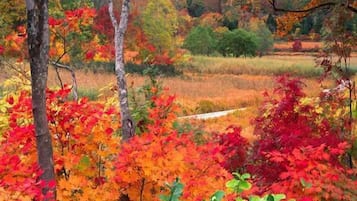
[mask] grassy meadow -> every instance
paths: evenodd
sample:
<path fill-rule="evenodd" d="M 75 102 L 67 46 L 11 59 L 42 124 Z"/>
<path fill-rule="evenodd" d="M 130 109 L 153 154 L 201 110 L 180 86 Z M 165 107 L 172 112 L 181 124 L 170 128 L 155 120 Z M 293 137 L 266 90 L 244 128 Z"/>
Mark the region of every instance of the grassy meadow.
<path fill-rule="evenodd" d="M 225 110 L 247 107 L 247 110 L 234 113 L 226 117 L 201 121 L 196 121 L 192 122 L 203 125 L 205 131 L 222 131 L 228 126 L 232 124 L 243 126 L 243 134 L 252 134 L 252 129 L 249 122 L 256 114 L 257 108 L 260 106 L 263 99 L 262 92 L 273 90 L 275 77 L 282 74 L 289 73 L 290 75 L 302 77 L 306 85 L 306 93 L 310 95 L 317 95 L 323 87 L 327 87 L 332 85 L 333 81 L 325 81 L 322 85 L 316 80 L 323 71 L 315 66 L 314 57 L 300 55 L 298 56 L 268 56 L 252 58 L 229 58 L 217 57 L 195 56 L 187 64 L 177 67 L 184 72 L 183 75 L 172 77 L 159 77 L 158 79 L 164 86 L 169 88 L 169 93 L 177 95 L 177 103 L 182 107 L 179 116 Z M 100 89 L 109 85 L 116 83 L 116 78 L 114 74 L 106 73 L 95 73 L 90 71 L 78 70 L 76 76 L 79 96 L 85 96 L 91 99 L 96 99 Z M 148 77 L 132 74 L 127 75 L 128 86 L 136 89 L 144 84 Z M 54 69 L 50 66 L 48 84 L 51 87 L 59 86 L 59 82 Z M 60 70 L 61 78 L 64 83 L 72 84 L 71 75 L 66 71 Z M 357 70 L 357 57 L 352 57 L 350 64 L 351 68 L 355 73 Z M 0 77 L 1 82 L 10 76 L 4 73 Z M 249 139 L 253 136 L 247 136 Z"/>
<path fill-rule="evenodd" d="M 269 56 L 249 58 L 235 58 L 213 57 L 209 57 L 201 56 L 193 57 L 192 61 L 187 68 L 191 71 L 200 73 L 215 74 L 228 74 L 239 75 L 243 74 L 256 75 L 280 75 L 286 73 L 293 75 L 307 78 L 319 76 L 322 72 L 321 68 L 316 67 L 315 57 L 307 55 L 288 56 L 270 55 Z M 357 72 L 357 58 L 353 57 L 351 60 L 350 67 L 353 72 Z"/>
<path fill-rule="evenodd" d="M 251 106 L 258 106 L 262 98 L 261 94 L 266 90 L 271 90 L 274 86 L 274 79 L 276 75 L 288 73 L 294 76 L 302 77 L 307 86 L 307 93 L 312 94 L 317 94 L 320 90 L 320 85 L 316 80 L 323 71 L 315 66 L 314 57 L 310 56 L 266 56 L 259 58 L 230 58 L 216 57 L 194 56 L 192 60 L 185 65 L 179 67 L 184 73 L 183 75 L 174 77 L 158 77 L 163 85 L 169 88 L 170 93 L 177 95 L 178 103 L 184 107 L 183 114 L 191 114 L 199 112 L 206 109 L 200 108 L 200 104 L 210 104 L 215 106 L 214 110 L 221 110 Z M 115 74 L 86 72 L 81 70 L 76 72 L 77 81 L 80 94 L 95 97 L 99 89 L 110 84 L 115 84 L 116 81 Z M 135 88 L 143 85 L 148 78 L 147 77 L 134 74 L 127 74 L 128 85 Z M 58 86 L 59 82 L 57 79 L 54 69 L 50 68 L 48 85 L 51 86 Z M 61 76 L 65 83 L 71 83 L 71 78 L 69 73 L 62 71 Z M 351 70 L 357 71 L 357 57 L 351 58 Z M 332 84 L 328 81 L 325 85 Z"/>

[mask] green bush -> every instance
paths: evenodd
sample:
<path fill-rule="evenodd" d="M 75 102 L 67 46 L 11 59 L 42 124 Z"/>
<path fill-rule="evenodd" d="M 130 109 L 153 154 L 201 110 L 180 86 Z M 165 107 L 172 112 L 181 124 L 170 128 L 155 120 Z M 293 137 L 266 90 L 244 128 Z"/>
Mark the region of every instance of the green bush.
<path fill-rule="evenodd" d="M 241 29 L 237 29 L 233 31 L 228 31 L 223 34 L 222 38 L 218 41 L 217 50 L 224 56 L 231 56 L 235 57 L 246 56 L 255 56 L 258 49 L 258 38 L 254 33 Z"/>
<path fill-rule="evenodd" d="M 204 13 L 206 9 L 204 4 L 202 0 L 186 0 L 187 8 L 187 10 L 190 16 L 193 17 L 199 17 Z"/>
<path fill-rule="evenodd" d="M 217 41 L 214 33 L 212 29 L 208 27 L 199 26 L 192 29 L 184 41 L 183 47 L 186 49 L 190 50 L 192 54 L 197 55 L 209 55 L 213 53 L 214 53 L 216 44 Z"/>
<path fill-rule="evenodd" d="M 182 71 L 178 70 L 175 66 L 171 65 L 158 65 L 160 64 L 155 65 L 141 64 L 128 63 L 126 64 L 125 65 L 125 69 L 126 73 L 130 73 L 142 75 L 147 75 L 149 74 L 155 76 L 161 75 L 164 76 L 173 76 L 182 75 Z"/>

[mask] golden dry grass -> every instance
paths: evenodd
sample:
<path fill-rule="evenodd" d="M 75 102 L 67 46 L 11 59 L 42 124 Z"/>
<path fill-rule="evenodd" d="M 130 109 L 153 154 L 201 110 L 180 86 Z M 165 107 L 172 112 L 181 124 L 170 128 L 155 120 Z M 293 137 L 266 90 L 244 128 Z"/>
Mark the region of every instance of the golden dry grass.
<path fill-rule="evenodd" d="M 266 90 L 269 91 L 273 90 L 275 76 L 268 74 L 253 74 L 247 73 L 239 74 L 229 73 L 228 69 L 234 69 L 238 66 L 245 66 L 245 69 L 262 67 L 266 69 L 279 67 L 309 64 L 313 64 L 313 58 L 309 56 L 298 56 L 294 57 L 278 56 L 270 56 L 268 57 L 248 59 L 240 58 L 210 58 L 202 57 L 200 65 L 203 69 L 201 73 L 193 72 L 185 72 L 184 76 L 178 77 L 165 77 L 159 78 L 163 85 L 169 88 L 169 93 L 176 95 L 178 104 L 182 105 L 183 111 L 180 115 L 191 114 L 197 113 L 201 101 L 210 102 L 217 107 L 213 110 L 219 110 L 232 109 L 244 107 L 249 107 L 250 109 L 246 111 L 237 113 L 217 119 L 204 121 L 203 123 L 208 131 L 222 131 L 231 124 L 243 126 L 243 134 L 250 139 L 253 139 L 252 135 L 252 128 L 249 123 L 252 118 L 256 115 L 257 109 L 261 104 L 263 99 L 262 93 Z M 78 88 L 82 89 L 98 91 L 99 89 L 108 85 L 116 83 L 116 79 L 114 74 L 102 73 L 96 73 L 80 70 L 76 72 Z M 317 95 L 321 89 L 315 78 L 303 78 L 306 85 L 306 92 L 310 95 Z M 128 85 L 136 87 L 142 86 L 147 78 L 142 76 L 134 75 L 127 75 Z M 48 84 L 51 87 L 58 86 L 59 83 L 55 73 L 54 69 L 50 66 Z M 69 73 L 63 70 L 60 72 L 62 78 L 65 83 L 71 84 L 71 78 Z M 351 61 L 351 65 L 357 65 L 357 60 L 355 56 Z M 0 82 L 8 76 L 1 72 Z M 207 73 L 210 68 L 214 73 Z M 331 85 L 331 80 L 324 85 Z"/>
<path fill-rule="evenodd" d="M 270 76 L 233 75 L 191 75 L 183 77 L 169 77 L 159 78 L 163 85 L 164 86 L 169 88 L 169 93 L 177 95 L 177 102 L 184 107 L 187 113 L 192 114 L 197 106 L 197 103 L 203 100 L 211 101 L 217 105 L 221 105 L 223 109 L 227 109 L 245 106 L 255 102 L 261 95 L 262 90 L 271 88 L 273 85 Z M 110 84 L 115 84 L 116 80 L 114 74 L 96 74 L 91 72 L 77 71 L 76 73 L 77 83 L 79 88 L 93 89 L 97 89 L 97 90 Z M 134 75 L 128 75 L 127 77 L 128 85 L 136 87 L 142 86 L 147 78 L 142 76 Z M 49 86 L 58 86 L 59 83 L 54 70 L 50 68 L 48 82 Z M 61 72 L 61 76 L 64 83 L 72 84 L 71 78 L 69 73 L 65 72 Z"/>
<path fill-rule="evenodd" d="M 203 125 L 205 130 L 209 132 L 223 132 L 229 125 L 240 125 L 243 129 L 242 134 L 250 141 L 254 141 L 253 128 L 249 123 L 257 114 L 257 110 L 261 105 L 263 98 L 262 93 L 266 90 L 271 92 L 275 85 L 275 76 L 267 75 L 251 75 L 245 74 L 241 75 L 225 74 L 186 74 L 182 77 L 163 77 L 159 79 L 165 87 L 169 87 L 169 93 L 177 95 L 177 103 L 182 106 L 183 110 L 180 115 L 191 114 L 197 113 L 197 109 L 201 101 L 208 101 L 217 106 L 215 109 L 220 110 L 248 107 L 249 109 L 245 111 L 240 111 L 225 117 L 202 121 L 197 121 L 194 123 Z M 111 74 L 97 74 L 90 72 L 76 71 L 77 81 L 80 88 L 97 89 L 101 88 L 111 83 L 115 84 L 115 75 Z M 303 80 L 306 85 L 306 92 L 310 95 L 317 95 L 321 89 L 316 79 L 306 78 Z M 147 77 L 135 75 L 127 75 L 128 84 L 137 87 L 143 85 Z M 49 74 L 49 85 L 53 86 L 57 84 L 56 77 L 52 68 Z M 61 77 L 68 82 L 72 81 L 68 73 L 63 73 Z M 332 85 L 331 80 L 324 85 Z"/>
<path fill-rule="evenodd" d="M 196 125 L 201 125 L 201 126 L 205 131 L 210 133 L 213 132 L 224 133 L 229 126 L 240 126 L 242 129 L 242 136 L 246 138 L 249 142 L 253 142 L 255 139 L 253 126 L 251 125 L 251 121 L 256 117 L 257 109 L 252 107 L 251 108 L 247 108 L 247 110 L 242 111 L 238 111 L 232 114 L 223 117 L 211 119 L 203 120 L 191 120 L 190 123 Z"/>
<path fill-rule="evenodd" d="M 217 69 L 217 73 L 213 74 L 207 73 L 185 73 L 183 77 L 159 78 L 163 85 L 169 88 L 171 93 L 177 95 L 177 101 L 183 108 L 182 115 L 187 114 L 192 114 L 198 112 L 197 108 L 201 107 L 200 102 L 203 101 L 210 102 L 215 106 L 214 110 L 221 110 L 237 108 L 249 106 L 250 107 L 256 107 L 261 103 L 262 97 L 262 92 L 266 90 L 271 90 L 274 86 L 274 76 L 266 75 L 239 74 L 221 73 L 220 67 L 224 65 L 228 68 L 234 68 L 234 65 L 243 65 L 241 64 L 261 66 L 264 65 L 271 68 L 275 64 L 280 64 L 289 65 L 297 61 L 301 63 L 310 63 L 313 58 L 301 56 L 297 57 L 271 56 L 272 57 L 250 59 L 234 58 L 203 58 L 202 68 Z M 106 86 L 111 83 L 115 84 L 116 80 L 114 74 L 102 73 L 96 73 L 80 70 L 76 72 L 78 88 L 87 91 L 97 91 L 101 88 Z M 134 75 L 128 75 L 128 85 L 136 87 L 143 85 L 147 78 L 142 76 Z M 304 79 L 310 94 L 316 94 L 320 90 L 318 84 L 312 79 Z M 56 76 L 54 69 L 50 67 L 49 74 L 48 85 L 51 87 L 58 86 L 59 82 Z M 60 71 L 61 77 L 64 83 L 71 84 L 71 77 L 69 72 Z M 4 78 L 8 76 L 1 76 Z"/>
<path fill-rule="evenodd" d="M 323 47 L 323 43 L 322 42 L 306 41 L 302 41 L 302 48 L 305 49 L 312 49 L 319 48 Z M 294 43 L 293 41 L 289 42 L 275 42 L 274 44 L 274 48 L 276 49 L 285 50 L 287 51 L 292 50 L 292 47 Z"/>
<path fill-rule="evenodd" d="M 271 90 L 274 86 L 274 76 L 264 75 L 252 75 L 206 74 L 194 75 L 196 74 L 189 74 L 182 77 L 167 77 L 159 78 L 163 85 L 164 86 L 169 88 L 169 93 L 177 95 L 177 102 L 184 107 L 186 113 L 189 114 L 195 113 L 195 109 L 198 107 L 198 103 L 204 100 L 220 106 L 217 110 L 221 110 L 251 106 L 256 106 L 260 104 L 262 97 L 262 92 Z M 96 74 L 91 72 L 77 71 L 76 74 L 78 86 L 80 88 L 91 89 L 97 90 L 110 84 L 110 83 L 115 84 L 116 80 L 114 74 Z M 128 85 L 136 87 L 142 86 L 147 78 L 142 76 L 134 75 L 127 75 Z M 304 79 L 304 81 L 307 85 L 309 93 L 313 94 L 319 91 L 318 83 L 312 79 Z M 59 84 L 55 74 L 54 70 L 50 68 L 49 75 L 49 86 L 55 86 Z M 61 77 L 65 83 L 71 84 L 71 78 L 69 73 L 65 72 L 61 72 Z"/>

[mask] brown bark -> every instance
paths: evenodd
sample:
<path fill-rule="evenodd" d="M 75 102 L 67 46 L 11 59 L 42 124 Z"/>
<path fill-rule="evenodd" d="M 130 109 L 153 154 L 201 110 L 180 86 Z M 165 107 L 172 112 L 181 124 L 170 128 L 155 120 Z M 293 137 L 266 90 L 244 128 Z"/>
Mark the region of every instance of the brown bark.
<path fill-rule="evenodd" d="M 49 33 L 48 20 L 48 0 L 26 0 L 28 27 L 28 46 L 30 58 L 32 92 L 32 102 L 36 139 L 38 162 L 40 167 L 43 172 L 39 178 L 44 184 L 41 190 L 43 195 L 47 195 L 45 200 L 55 200 L 56 196 L 55 194 L 56 188 L 55 186 L 49 186 L 50 182 L 54 184 L 55 180 L 52 144 L 48 126 L 48 121 L 46 113 L 46 87 L 48 72 Z"/>
<path fill-rule="evenodd" d="M 119 101 L 121 115 L 122 135 L 124 142 L 133 136 L 134 136 L 135 132 L 135 126 L 129 110 L 128 97 L 127 87 L 125 75 L 123 53 L 124 37 L 127 27 L 129 11 L 129 6 L 130 0 L 123 0 L 121 14 L 120 19 L 120 23 L 118 23 L 114 15 L 113 8 L 113 1 L 109 0 L 108 5 L 108 9 L 115 32 L 114 40 L 115 42 L 115 69 L 117 78 Z"/>

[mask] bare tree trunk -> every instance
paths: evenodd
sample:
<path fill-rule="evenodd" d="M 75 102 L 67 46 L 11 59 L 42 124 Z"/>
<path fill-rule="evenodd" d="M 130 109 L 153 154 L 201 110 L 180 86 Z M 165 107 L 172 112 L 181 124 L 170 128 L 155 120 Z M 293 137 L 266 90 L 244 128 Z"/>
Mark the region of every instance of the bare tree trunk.
<path fill-rule="evenodd" d="M 45 184 L 42 188 L 42 194 L 47 196 L 45 200 L 56 200 L 56 189 L 55 185 L 49 185 L 50 183 L 55 184 L 55 180 L 53 156 L 53 151 L 50 133 L 49 134 L 48 122 L 46 112 L 46 88 L 48 72 L 48 62 L 49 58 L 48 54 L 49 50 L 49 38 L 48 15 L 48 0 L 26 0 L 28 23 L 28 46 L 30 58 L 32 92 L 32 103 L 35 129 L 38 158 L 38 162 L 40 167 L 43 172 L 40 176 L 40 180 Z"/>
<path fill-rule="evenodd" d="M 135 132 L 135 126 L 129 110 L 128 97 L 127 86 L 125 76 L 124 64 L 123 55 L 124 37 L 127 27 L 129 11 L 129 6 L 130 0 L 123 0 L 120 21 L 119 25 L 113 11 L 113 1 L 109 0 L 109 4 L 108 9 L 115 32 L 114 40 L 115 42 L 115 68 L 117 79 L 119 100 L 121 115 L 122 135 L 124 142 L 133 136 L 134 136 Z"/>
<path fill-rule="evenodd" d="M 218 12 L 221 14 L 223 14 L 223 9 L 222 6 L 223 8 L 222 1 L 222 0 L 218 0 Z"/>

